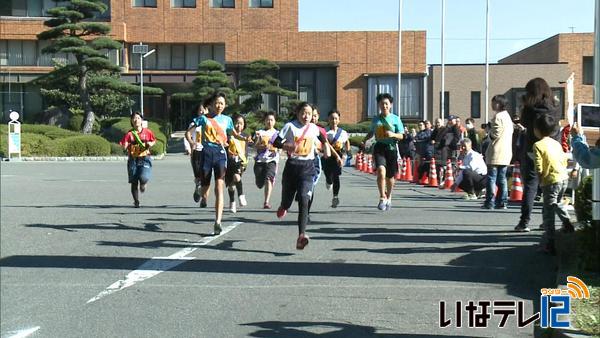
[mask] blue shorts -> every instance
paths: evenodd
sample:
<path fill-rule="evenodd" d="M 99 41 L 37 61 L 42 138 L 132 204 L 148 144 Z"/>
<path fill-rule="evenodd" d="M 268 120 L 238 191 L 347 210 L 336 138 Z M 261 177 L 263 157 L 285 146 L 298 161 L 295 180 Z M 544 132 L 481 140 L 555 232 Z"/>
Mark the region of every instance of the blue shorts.
<path fill-rule="evenodd" d="M 127 162 L 128 176 L 128 183 L 137 183 L 138 180 L 142 184 L 146 184 L 150 180 L 152 172 L 152 162 L 151 157 L 148 156 L 144 157 L 135 158 L 129 157 Z"/>
<path fill-rule="evenodd" d="M 212 173 L 214 170 L 215 179 L 224 179 L 225 177 L 227 165 L 227 156 L 224 148 L 221 147 L 205 146 L 202 152 L 202 173 L 203 175 L 201 181 L 202 186 L 210 184 Z"/>

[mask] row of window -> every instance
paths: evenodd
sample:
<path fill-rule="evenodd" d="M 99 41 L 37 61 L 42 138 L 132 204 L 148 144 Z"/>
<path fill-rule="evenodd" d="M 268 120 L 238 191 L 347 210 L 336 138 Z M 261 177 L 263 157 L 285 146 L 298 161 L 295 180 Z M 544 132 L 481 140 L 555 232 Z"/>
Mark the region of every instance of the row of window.
<path fill-rule="evenodd" d="M 171 8 L 196 8 L 196 0 L 171 0 Z M 210 7 L 217 8 L 235 8 L 235 0 L 209 0 Z M 273 0 L 249 0 L 249 8 L 273 8 Z M 157 8 L 157 0 L 132 0 L 133 7 L 150 7 Z"/>
<path fill-rule="evenodd" d="M 0 16 L 31 17 L 45 17 L 50 15 L 46 12 L 50 9 L 56 7 L 63 7 L 68 5 L 70 1 L 40 0 L 0 0 Z M 110 19 L 110 0 L 102 0 L 109 8 L 103 13 L 99 14 L 96 18 L 102 20 Z"/>
<path fill-rule="evenodd" d="M 199 63 L 206 60 L 214 60 L 225 65 L 225 44 L 148 44 L 148 50 L 156 49 L 155 52 L 144 58 L 144 70 L 197 70 Z M 139 69 L 140 59 L 140 55 L 133 52 L 130 44 L 128 49 L 129 55 L 129 65 L 130 69 Z"/>
<path fill-rule="evenodd" d="M 40 40 L 0 40 L 0 66 L 53 66 L 55 61 L 60 63 L 75 62 L 74 56 L 60 53 L 52 54 L 42 54 L 42 49 L 49 45 L 50 41 Z M 121 64 L 118 50 L 106 51 L 106 54 L 112 62 L 118 65 Z"/>

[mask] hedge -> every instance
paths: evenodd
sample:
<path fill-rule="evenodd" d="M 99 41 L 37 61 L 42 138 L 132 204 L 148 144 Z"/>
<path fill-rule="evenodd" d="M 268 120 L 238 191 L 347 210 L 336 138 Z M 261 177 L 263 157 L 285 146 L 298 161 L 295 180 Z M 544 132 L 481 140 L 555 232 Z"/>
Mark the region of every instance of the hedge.
<path fill-rule="evenodd" d="M 23 124 L 21 138 L 21 155 L 26 157 L 29 156 L 105 156 L 110 155 L 111 151 L 110 143 L 100 136 L 94 135 L 84 135 L 57 127 L 46 125 L 35 125 Z M 7 127 L 3 125 L 0 129 L 0 156 L 5 157 L 7 154 Z"/>

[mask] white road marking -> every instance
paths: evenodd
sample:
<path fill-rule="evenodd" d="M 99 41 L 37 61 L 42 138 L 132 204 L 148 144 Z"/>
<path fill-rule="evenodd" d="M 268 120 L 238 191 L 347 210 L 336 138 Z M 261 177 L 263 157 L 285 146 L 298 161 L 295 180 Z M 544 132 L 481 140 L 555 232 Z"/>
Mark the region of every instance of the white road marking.
<path fill-rule="evenodd" d="M 155 276 L 162 272 L 167 271 L 187 261 L 195 259 L 192 257 L 185 257 L 198 249 L 198 247 L 206 245 L 218 238 L 228 233 L 243 222 L 234 222 L 232 225 L 224 227 L 220 235 L 216 236 L 208 236 L 203 238 L 199 241 L 194 243 L 189 247 L 183 249 L 167 257 L 154 257 L 143 264 L 135 270 L 129 273 L 125 278 L 114 283 L 109 286 L 103 291 L 96 296 L 87 301 L 86 304 L 91 303 L 111 294 L 119 291 Z"/>
<path fill-rule="evenodd" d="M 24 338 L 29 336 L 39 330 L 40 328 L 39 326 L 28 329 L 12 331 L 8 332 L 6 336 L 8 338 Z"/>

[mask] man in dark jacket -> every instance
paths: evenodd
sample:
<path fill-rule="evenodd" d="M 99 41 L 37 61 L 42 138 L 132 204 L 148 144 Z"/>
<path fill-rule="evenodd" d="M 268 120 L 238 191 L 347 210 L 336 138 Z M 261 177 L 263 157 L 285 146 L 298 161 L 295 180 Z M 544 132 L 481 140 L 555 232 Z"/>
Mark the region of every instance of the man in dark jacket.
<path fill-rule="evenodd" d="M 429 125 L 428 121 L 422 121 L 418 123 L 419 130 L 414 140 L 415 144 L 418 162 L 418 178 L 422 178 L 422 175 L 429 172 L 429 162 L 432 158 L 434 149 L 433 145 L 431 141 L 432 130 L 426 127 Z"/>

